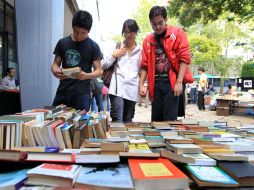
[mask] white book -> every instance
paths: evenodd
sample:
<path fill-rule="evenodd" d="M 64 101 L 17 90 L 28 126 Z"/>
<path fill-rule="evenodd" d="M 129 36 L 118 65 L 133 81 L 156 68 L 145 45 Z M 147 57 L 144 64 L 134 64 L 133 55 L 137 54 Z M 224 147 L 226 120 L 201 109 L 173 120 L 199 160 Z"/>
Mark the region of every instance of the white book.
<path fill-rule="evenodd" d="M 126 137 L 111 137 L 113 136 L 109 137 L 108 140 L 107 138 L 108 142 L 128 142 L 129 141 L 129 137 L 128 136 Z"/>
<path fill-rule="evenodd" d="M 145 139 L 129 139 L 129 143 L 132 144 L 146 144 L 147 142 L 147 140 Z"/>
<path fill-rule="evenodd" d="M 97 163 L 116 163 L 120 162 L 120 158 L 119 155 L 115 154 L 111 155 L 107 154 L 103 155 L 105 154 L 92 154 L 88 155 L 78 154 L 76 156 L 76 163 L 94 163 L 92 164 Z"/>
<path fill-rule="evenodd" d="M 10 139 L 11 137 L 10 149 L 14 149 L 15 145 L 16 133 L 16 123 L 11 123 L 13 124 L 10 124 L 11 132 L 11 134 Z"/>
<path fill-rule="evenodd" d="M 9 150 L 10 149 L 11 135 L 11 127 L 9 123 L 8 125 L 4 125 L 6 129 L 6 145 L 5 149 Z"/>
<path fill-rule="evenodd" d="M 58 128 L 57 126 L 55 130 L 56 138 L 57 139 L 60 149 L 65 149 L 66 147 L 63 136 L 61 129 L 61 128 L 65 126 L 63 125 L 59 125 Z"/>
<path fill-rule="evenodd" d="M 70 68 L 67 68 L 63 69 L 65 68 L 62 69 L 63 75 L 67 76 L 68 77 L 72 77 L 73 74 L 77 74 L 80 73 L 81 69 L 80 67 L 74 67 Z"/>
<path fill-rule="evenodd" d="M 220 143 L 224 145 L 228 148 L 232 150 L 237 152 L 250 151 L 254 151 L 254 142 L 250 140 L 244 139 L 239 139 L 233 142 L 225 142 L 221 143 L 223 142 Z"/>
<path fill-rule="evenodd" d="M 197 145 L 193 144 L 169 144 L 167 145 L 169 149 L 173 150 L 174 152 L 178 154 L 189 153 L 203 153 L 203 151 L 201 147 Z"/>
<path fill-rule="evenodd" d="M 195 161 L 194 163 L 190 163 L 187 165 L 192 165 L 207 166 L 216 166 L 216 162 L 217 163 L 215 159 L 213 159 L 208 156 L 204 154 L 198 154 L 192 153 L 194 154 L 183 154 L 184 157 L 189 157 L 194 159 Z"/>
<path fill-rule="evenodd" d="M 107 167 L 100 166 L 96 167 L 83 167 L 74 185 L 75 188 L 83 188 L 87 187 L 89 189 L 116 189 L 120 190 L 121 189 L 125 190 L 130 189 L 134 189 L 134 185 L 132 179 L 129 169 L 130 168 L 126 165 L 119 165 L 115 166 Z"/>
<path fill-rule="evenodd" d="M 78 171 L 78 174 L 82 166 L 77 165 L 73 165 L 55 164 L 44 163 L 32 169 L 27 172 L 28 176 L 32 175 L 32 176 L 34 175 L 58 177 L 67 178 L 72 179 L 76 177 Z"/>

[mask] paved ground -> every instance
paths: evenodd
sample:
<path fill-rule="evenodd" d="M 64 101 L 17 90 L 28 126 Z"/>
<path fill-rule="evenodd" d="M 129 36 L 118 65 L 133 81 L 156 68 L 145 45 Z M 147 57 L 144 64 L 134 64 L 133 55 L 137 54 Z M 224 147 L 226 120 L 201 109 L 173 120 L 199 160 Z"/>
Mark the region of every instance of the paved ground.
<path fill-rule="evenodd" d="M 240 126 L 244 124 L 253 123 L 254 123 L 254 116 L 250 116 L 241 114 L 236 114 L 228 116 L 218 116 L 216 115 L 216 111 L 204 110 L 206 111 L 199 111 L 197 107 L 198 106 L 193 104 L 190 104 L 186 105 L 186 118 L 195 118 L 199 120 L 211 121 L 218 120 L 224 120 L 228 122 L 228 126 Z M 143 106 L 139 106 L 137 103 L 136 107 L 135 114 L 133 121 L 136 122 L 150 122 L 151 120 L 151 105 L 150 105 L 146 108 Z"/>

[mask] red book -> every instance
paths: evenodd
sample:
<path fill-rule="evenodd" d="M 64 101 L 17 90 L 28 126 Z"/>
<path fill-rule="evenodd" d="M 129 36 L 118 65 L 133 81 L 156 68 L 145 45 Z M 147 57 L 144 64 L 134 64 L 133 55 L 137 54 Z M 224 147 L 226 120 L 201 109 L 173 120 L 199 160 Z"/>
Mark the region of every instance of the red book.
<path fill-rule="evenodd" d="M 188 177 L 181 171 L 172 163 L 167 159 L 161 158 L 157 159 L 130 159 L 128 160 L 133 179 L 134 180 L 136 189 L 157 190 L 161 190 L 182 189 L 188 189 L 189 187 L 188 181 Z"/>

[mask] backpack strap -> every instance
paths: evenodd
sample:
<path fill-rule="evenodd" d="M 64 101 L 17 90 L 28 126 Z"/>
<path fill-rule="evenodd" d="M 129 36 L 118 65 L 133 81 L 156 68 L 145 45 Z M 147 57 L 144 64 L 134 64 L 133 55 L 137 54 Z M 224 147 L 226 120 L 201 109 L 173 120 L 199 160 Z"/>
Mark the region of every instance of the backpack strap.
<path fill-rule="evenodd" d="M 118 85 L 117 84 L 117 77 L 116 68 L 117 70 L 116 66 L 117 62 L 117 57 L 116 60 L 114 64 L 114 71 L 115 75 L 116 87 L 116 91 L 115 89 L 116 96 L 118 91 L 117 89 Z M 121 46 L 121 42 L 117 42 L 116 47 L 116 49 L 119 49 Z"/>

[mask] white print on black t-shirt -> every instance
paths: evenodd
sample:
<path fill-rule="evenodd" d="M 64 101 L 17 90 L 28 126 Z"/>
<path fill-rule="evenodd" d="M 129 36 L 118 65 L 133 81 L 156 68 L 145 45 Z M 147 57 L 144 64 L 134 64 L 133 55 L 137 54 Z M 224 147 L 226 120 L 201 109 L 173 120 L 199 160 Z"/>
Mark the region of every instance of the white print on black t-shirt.
<path fill-rule="evenodd" d="M 81 56 L 79 52 L 77 50 L 71 49 L 69 51 L 68 49 L 65 53 L 66 65 L 70 67 L 73 67 L 79 65 L 81 60 Z"/>

